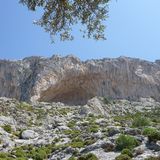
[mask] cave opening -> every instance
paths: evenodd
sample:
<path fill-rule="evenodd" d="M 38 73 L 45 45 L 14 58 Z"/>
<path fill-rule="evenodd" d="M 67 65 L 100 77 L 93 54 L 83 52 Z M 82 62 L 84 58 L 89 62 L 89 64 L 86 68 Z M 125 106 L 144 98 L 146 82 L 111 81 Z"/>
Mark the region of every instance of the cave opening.
<path fill-rule="evenodd" d="M 88 100 L 96 96 L 97 94 L 98 89 L 97 87 L 99 82 L 98 82 L 100 78 L 99 75 L 82 75 L 80 76 L 66 78 L 60 81 L 54 85 L 50 87 L 41 93 L 41 95 L 39 101 L 50 102 L 61 102 L 65 104 L 72 105 L 82 105 L 86 104 Z"/>

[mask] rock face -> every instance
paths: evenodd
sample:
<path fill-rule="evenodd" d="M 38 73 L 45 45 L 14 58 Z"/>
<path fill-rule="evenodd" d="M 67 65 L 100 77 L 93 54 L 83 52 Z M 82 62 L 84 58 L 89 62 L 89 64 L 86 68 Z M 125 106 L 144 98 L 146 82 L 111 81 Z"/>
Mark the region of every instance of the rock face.
<path fill-rule="evenodd" d="M 120 57 L 115 59 L 89 60 L 84 62 L 73 56 L 60 57 L 58 56 L 54 56 L 50 58 L 34 57 L 26 58 L 22 60 L 16 61 L 12 61 L 0 60 L 0 97 L 6 97 L 15 98 L 19 100 L 36 102 L 37 101 L 56 102 L 60 102 L 72 104 L 85 104 L 88 100 L 96 96 L 135 100 L 137 100 L 142 97 L 147 98 L 151 97 L 160 102 L 160 65 L 159 60 L 152 62 L 124 57 Z"/>

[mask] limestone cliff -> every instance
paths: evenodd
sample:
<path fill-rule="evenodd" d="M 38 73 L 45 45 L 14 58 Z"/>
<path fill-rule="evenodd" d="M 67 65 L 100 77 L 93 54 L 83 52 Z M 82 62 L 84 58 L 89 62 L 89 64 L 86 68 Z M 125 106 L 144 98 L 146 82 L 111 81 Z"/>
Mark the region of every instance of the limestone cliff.
<path fill-rule="evenodd" d="M 84 62 L 73 56 L 60 57 L 58 56 L 54 56 L 50 58 L 34 57 L 25 58 L 24 60 L 14 61 L 0 60 L 0 97 L 11 97 L 19 100 L 36 102 L 35 101 L 59 102 L 58 101 L 71 104 L 79 104 L 86 103 L 87 100 L 95 96 L 101 96 L 115 98 L 121 98 L 126 99 L 137 100 L 141 97 L 151 97 L 160 102 L 160 61 L 150 62 L 142 60 L 125 57 L 121 57 L 113 59 L 89 60 Z"/>

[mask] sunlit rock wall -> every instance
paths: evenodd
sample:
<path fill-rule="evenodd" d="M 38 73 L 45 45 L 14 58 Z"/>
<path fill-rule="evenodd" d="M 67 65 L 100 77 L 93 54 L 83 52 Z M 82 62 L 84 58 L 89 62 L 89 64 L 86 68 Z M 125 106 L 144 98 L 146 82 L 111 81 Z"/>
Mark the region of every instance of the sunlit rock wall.
<path fill-rule="evenodd" d="M 32 57 L 26 58 L 22 60 L 16 61 L 12 61 L 0 60 L 0 96 L 5 97 L 10 97 L 15 98 L 19 100 L 37 102 L 35 101 L 59 102 L 63 102 L 69 104 L 85 104 L 88 100 L 95 96 L 101 96 L 113 98 L 121 98 L 133 100 L 137 100 L 142 97 L 151 97 L 160 102 L 160 61 L 152 62 L 124 57 L 120 57 L 115 59 L 89 60 L 84 62 L 73 56 L 59 57 L 61 56 L 54 56 L 50 58 Z"/>

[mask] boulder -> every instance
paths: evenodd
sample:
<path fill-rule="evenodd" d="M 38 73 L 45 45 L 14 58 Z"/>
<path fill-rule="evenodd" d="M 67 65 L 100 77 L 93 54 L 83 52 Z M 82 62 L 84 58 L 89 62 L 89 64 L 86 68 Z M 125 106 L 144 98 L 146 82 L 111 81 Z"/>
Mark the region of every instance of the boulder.
<path fill-rule="evenodd" d="M 24 130 L 21 134 L 21 138 L 24 139 L 33 139 L 38 137 L 38 133 L 34 132 L 36 131 L 30 130 Z"/>

